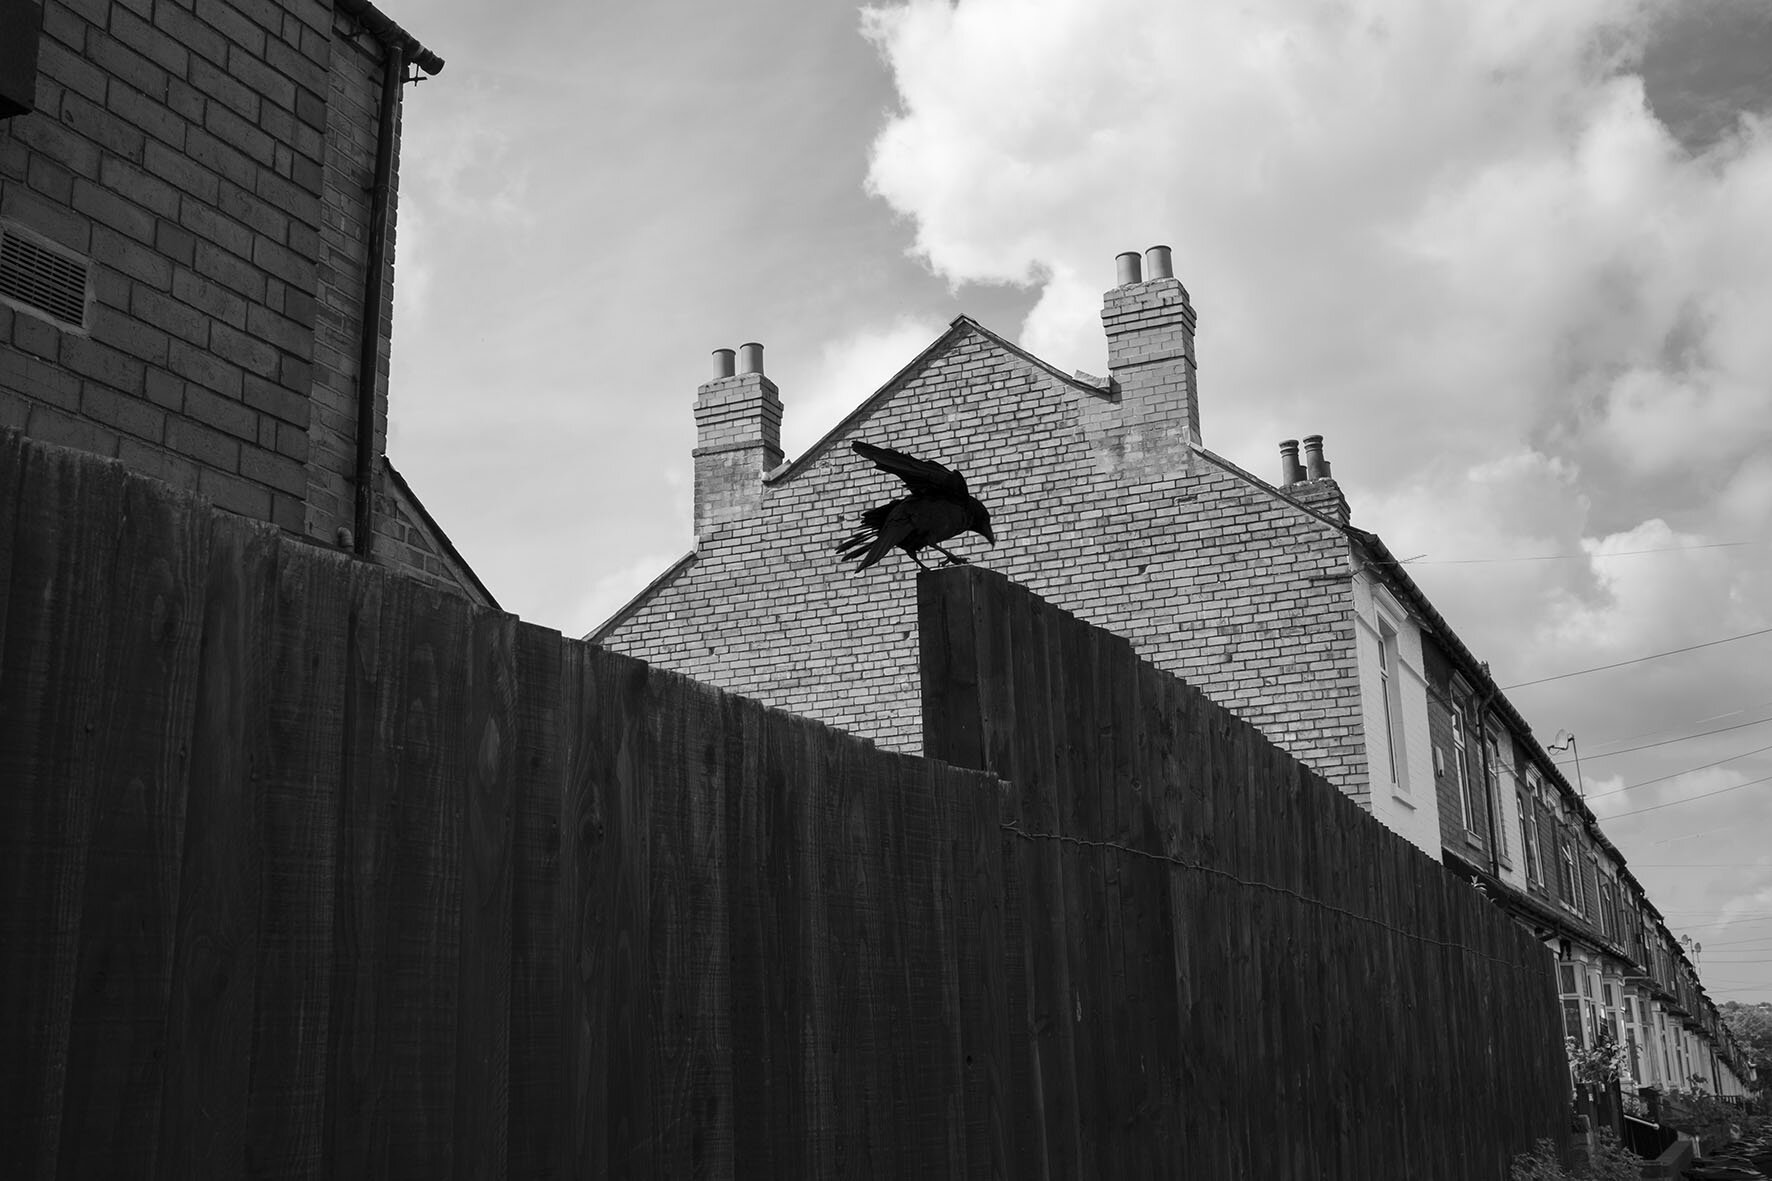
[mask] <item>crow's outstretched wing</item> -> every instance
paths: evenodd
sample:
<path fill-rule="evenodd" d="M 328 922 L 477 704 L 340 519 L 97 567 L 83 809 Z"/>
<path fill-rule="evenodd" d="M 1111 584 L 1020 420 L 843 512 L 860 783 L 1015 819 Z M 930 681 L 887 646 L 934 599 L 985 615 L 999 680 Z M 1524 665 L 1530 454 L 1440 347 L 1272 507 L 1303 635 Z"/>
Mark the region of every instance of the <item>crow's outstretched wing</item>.
<path fill-rule="evenodd" d="M 964 497 L 969 494 L 963 476 L 934 461 L 920 459 L 892 449 L 855 441 L 851 448 L 858 454 L 871 461 L 880 469 L 899 477 L 913 494 L 947 497 Z"/>

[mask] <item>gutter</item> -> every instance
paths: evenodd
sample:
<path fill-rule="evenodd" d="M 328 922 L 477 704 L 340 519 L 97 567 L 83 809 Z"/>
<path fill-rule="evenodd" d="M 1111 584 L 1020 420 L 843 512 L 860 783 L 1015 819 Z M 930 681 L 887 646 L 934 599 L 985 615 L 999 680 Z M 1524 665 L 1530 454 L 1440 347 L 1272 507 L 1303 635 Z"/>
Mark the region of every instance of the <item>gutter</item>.
<path fill-rule="evenodd" d="M 363 559 L 371 558 L 374 530 L 375 412 L 380 340 L 385 323 L 383 310 L 388 256 L 387 228 L 395 153 L 395 134 L 408 61 L 432 77 L 443 69 L 443 61 L 366 0 L 337 0 L 338 9 L 358 19 L 383 46 L 383 75 L 368 229 L 369 239 L 362 302 L 361 334 L 358 353 L 354 554 Z"/>

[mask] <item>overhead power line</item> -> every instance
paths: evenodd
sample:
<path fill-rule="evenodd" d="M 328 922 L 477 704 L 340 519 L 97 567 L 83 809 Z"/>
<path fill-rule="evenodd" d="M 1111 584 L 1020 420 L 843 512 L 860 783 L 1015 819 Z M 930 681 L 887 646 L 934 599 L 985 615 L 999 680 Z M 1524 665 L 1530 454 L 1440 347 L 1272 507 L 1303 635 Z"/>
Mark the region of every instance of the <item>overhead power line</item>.
<path fill-rule="evenodd" d="M 1646 554 L 1703 550 L 1747 546 L 1755 543 L 1739 541 L 1683 546 L 1660 547 L 1604 553 L 1553 554 L 1510 557 L 1454 559 L 1432 559 L 1424 557 L 1405 559 L 1398 565 L 1457 564 L 1483 564 L 1533 562 L 1564 560 L 1594 560 Z"/>
<path fill-rule="evenodd" d="M 1616 814 L 1600 818 L 1607 821 L 1627 817 L 1665 808 L 1693 802 L 1772 780 L 1772 776 L 1766 776 L 1758 779 L 1748 781 L 1710 792 Z"/>
<path fill-rule="evenodd" d="M 1518 683 L 1501 687 L 1504 691 L 1631 665 L 1665 657 L 1772 633 L 1772 628 L 1766 628 L 1739 635 L 1701 643 L 1632 659 Z"/>
<path fill-rule="evenodd" d="M 1760 748 L 1707 763 L 1698 765 L 1676 772 L 1631 784 L 1606 792 L 1590 793 L 1584 797 L 1589 800 L 1614 795 L 1640 787 L 1674 778 L 1767 751 L 1772 751 L 1772 744 Z"/>
<path fill-rule="evenodd" d="M 1693 739 L 1732 731 L 1772 722 L 1770 717 L 1705 731 L 1701 731 L 1655 742 L 1603 753 L 1583 756 L 1581 762 L 1590 763 L 1605 758 L 1663 746 Z M 1573 766 L 1573 760 L 1556 764 L 1560 766 Z"/>

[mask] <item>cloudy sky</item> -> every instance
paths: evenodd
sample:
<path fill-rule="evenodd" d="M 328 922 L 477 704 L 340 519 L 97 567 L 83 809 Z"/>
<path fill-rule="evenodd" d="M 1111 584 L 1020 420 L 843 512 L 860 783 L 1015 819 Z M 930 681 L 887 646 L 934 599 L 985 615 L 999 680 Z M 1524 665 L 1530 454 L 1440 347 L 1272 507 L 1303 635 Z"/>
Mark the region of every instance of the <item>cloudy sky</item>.
<path fill-rule="evenodd" d="M 1118 252 L 1167 242 L 1199 312 L 1203 435 L 1208 447 L 1271 479 L 1278 439 L 1321 432 L 1360 526 L 1380 532 L 1503 685 L 1560 677 L 1509 692 L 1543 739 L 1573 730 L 1591 803 L 1675 928 L 1693 938 L 1714 999 L 1772 1000 L 1772 635 L 1754 636 L 1582 676 L 1561 675 L 1772 628 L 1772 8 L 1761 0 L 1349 0 L 1341 5 L 1290 0 L 925 0 L 860 9 L 820 0 L 671 0 L 645 5 L 389 0 L 382 7 L 448 62 L 441 76 L 407 92 L 397 265 L 391 456 L 508 610 L 571 635 L 586 632 L 690 545 L 691 403 L 712 349 L 760 340 L 786 405 L 785 444 L 795 455 L 964 312 L 1063 367 L 1106 371 L 1098 311 Z"/>

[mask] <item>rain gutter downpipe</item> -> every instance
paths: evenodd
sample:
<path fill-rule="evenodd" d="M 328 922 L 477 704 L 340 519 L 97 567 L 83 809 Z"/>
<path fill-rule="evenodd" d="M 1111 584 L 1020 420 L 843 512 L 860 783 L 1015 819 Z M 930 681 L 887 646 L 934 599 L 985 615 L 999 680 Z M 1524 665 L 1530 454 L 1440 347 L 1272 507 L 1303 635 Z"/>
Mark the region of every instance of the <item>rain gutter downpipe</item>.
<path fill-rule="evenodd" d="M 354 553 L 365 560 L 371 556 L 374 526 L 375 425 L 380 343 L 385 324 L 383 310 L 388 252 L 387 230 L 394 164 L 395 136 L 406 69 L 409 63 L 433 77 L 443 69 L 444 61 L 366 0 L 337 0 L 337 9 L 356 18 L 384 48 L 382 88 L 368 230 L 368 254 L 364 279 L 360 345 L 358 354 Z"/>

